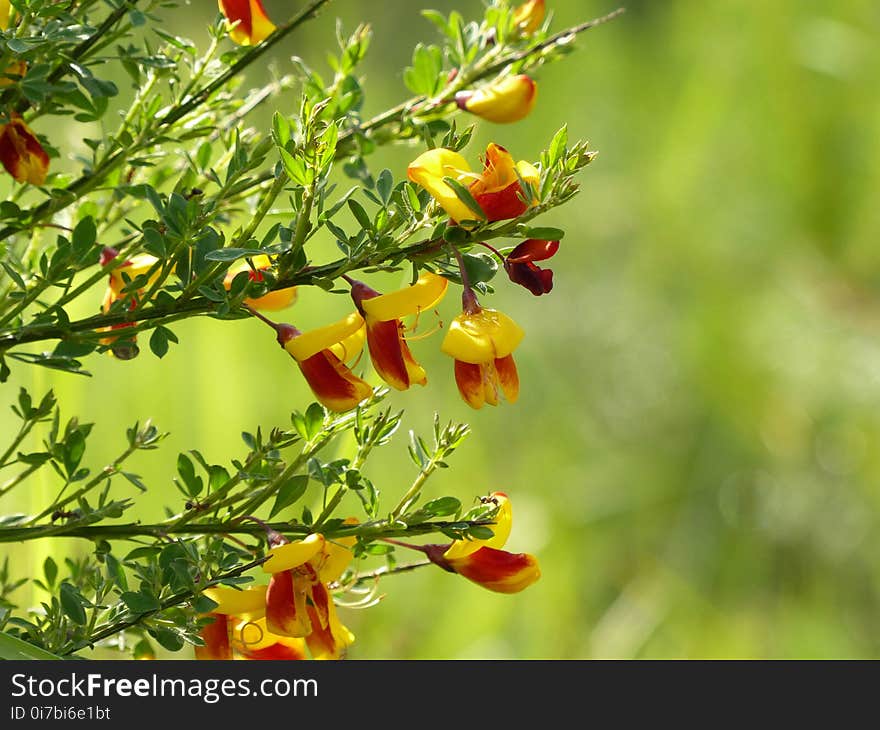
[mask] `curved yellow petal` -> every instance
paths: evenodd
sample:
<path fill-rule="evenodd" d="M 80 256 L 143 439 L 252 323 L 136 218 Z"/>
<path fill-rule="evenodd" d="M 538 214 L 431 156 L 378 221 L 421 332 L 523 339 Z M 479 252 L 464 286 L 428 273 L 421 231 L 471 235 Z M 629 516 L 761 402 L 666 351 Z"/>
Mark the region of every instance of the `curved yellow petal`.
<path fill-rule="evenodd" d="M 536 191 L 540 184 L 540 173 L 533 165 L 526 161 L 519 161 L 516 166 L 517 171 L 520 177 L 531 185 Z M 533 203 L 538 201 L 533 199 Z"/>
<path fill-rule="evenodd" d="M 291 339 L 284 344 L 285 349 L 298 361 L 303 361 L 326 349 L 330 349 L 335 345 L 344 341 L 364 325 L 364 320 L 358 312 L 354 312 L 343 319 L 330 325 L 305 332 Z"/>
<path fill-rule="evenodd" d="M 237 615 L 241 614 L 256 615 L 262 614 L 265 610 L 266 585 L 249 587 L 241 590 L 219 586 L 205 589 L 202 593 L 219 605 L 210 612 L 225 615 Z"/>
<path fill-rule="evenodd" d="M 267 573 L 276 573 L 298 567 L 304 564 L 320 553 L 324 549 L 325 540 L 322 534 L 314 533 L 301 540 L 272 548 L 269 552 L 270 557 L 262 566 L 263 571 Z"/>
<path fill-rule="evenodd" d="M 332 353 L 343 362 L 347 362 L 352 359 L 362 351 L 365 343 L 366 335 L 366 327 L 362 326 L 353 333 L 340 342 L 329 348 Z"/>
<path fill-rule="evenodd" d="M 490 309 L 482 309 L 474 314 L 463 313 L 453 320 L 441 346 L 443 352 L 462 362 L 473 364 L 487 363 L 510 355 L 524 338 L 524 331 L 508 316 L 498 311 Z"/>
<path fill-rule="evenodd" d="M 356 537 L 335 538 L 326 542 L 318 572 L 319 579 L 325 583 L 331 583 L 339 579 L 354 557 L 350 549 L 356 542 Z M 358 524 L 359 520 L 355 517 L 347 517 L 343 524 L 350 525 Z"/>
<path fill-rule="evenodd" d="M 529 35 L 535 32 L 542 24 L 545 14 L 545 0 L 529 0 L 516 8 L 514 12 L 514 23 L 522 34 Z"/>
<path fill-rule="evenodd" d="M 441 276 L 425 271 L 419 277 L 414 285 L 392 292 L 368 299 L 363 300 L 361 304 L 365 313 L 379 321 L 388 321 L 417 313 L 434 307 L 444 296 L 448 287 L 448 280 Z"/>
<path fill-rule="evenodd" d="M 497 123 L 512 123 L 524 118 L 533 110 L 537 96 L 537 85 L 529 76 L 523 74 L 504 78 L 497 82 L 470 93 L 464 102 L 465 109 L 470 112 L 486 120 Z"/>
<path fill-rule="evenodd" d="M 10 12 L 11 8 L 9 0 L 0 0 L 0 29 L 4 30 L 8 29 L 10 18 Z"/>
<path fill-rule="evenodd" d="M 492 538 L 482 540 L 476 539 L 454 541 L 444 554 L 443 558 L 450 559 L 460 558 L 471 554 L 483 547 L 488 547 L 500 550 L 506 543 L 510 535 L 512 524 L 512 509 L 507 495 L 501 492 L 497 492 L 490 496 L 498 504 L 498 510 L 494 518 L 495 525 L 490 526 L 494 533 Z"/>
<path fill-rule="evenodd" d="M 443 181 L 447 176 L 465 184 L 475 177 L 465 159 L 459 153 L 443 148 L 437 148 L 423 153 L 409 165 L 407 173 L 409 179 L 427 190 L 452 219 L 456 221 L 474 219 L 475 215 L 458 197 L 453 189 Z"/>

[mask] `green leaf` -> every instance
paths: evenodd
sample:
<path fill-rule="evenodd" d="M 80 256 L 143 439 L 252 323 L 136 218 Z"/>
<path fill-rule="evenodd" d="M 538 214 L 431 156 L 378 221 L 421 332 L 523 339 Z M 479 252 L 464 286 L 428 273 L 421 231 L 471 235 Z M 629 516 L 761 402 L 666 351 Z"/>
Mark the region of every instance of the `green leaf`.
<path fill-rule="evenodd" d="M 203 480 L 195 474 L 195 470 L 191 460 L 185 453 L 179 453 L 177 461 L 177 470 L 185 486 L 187 494 L 192 497 L 196 497 L 203 489 Z"/>
<path fill-rule="evenodd" d="M 47 584 L 50 587 L 54 585 L 58 572 L 58 568 L 56 563 L 52 557 L 48 556 L 44 561 L 43 570 Z"/>
<path fill-rule="evenodd" d="M 141 614 L 159 610 L 161 606 L 158 600 L 155 596 L 139 592 L 128 591 L 121 594 L 120 599 L 132 613 Z"/>
<path fill-rule="evenodd" d="M 429 513 L 435 517 L 452 515 L 458 512 L 461 507 L 461 501 L 454 497 L 449 496 L 440 498 L 430 501 L 423 506 L 422 510 Z"/>
<path fill-rule="evenodd" d="M 449 177 L 444 177 L 444 181 L 448 186 L 452 188 L 458 198 L 475 216 L 475 220 L 486 221 L 486 216 L 482 209 L 473 197 L 468 188 L 453 178 Z"/>
<path fill-rule="evenodd" d="M 258 255 L 262 252 L 256 249 L 236 248 L 224 248 L 211 251 L 205 254 L 205 259 L 210 261 L 225 262 L 231 262 L 248 257 L 253 257 Z"/>
<path fill-rule="evenodd" d="M 148 631 L 151 636 L 164 648 L 170 651 L 178 651 L 184 646 L 184 640 L 175 632 L 166 628 L 161 628 L 151 627 Z"/>
<path fill-rule="evenodd" d="M 166 331 L 163 327 L 157 327 L 153 332 L 149 341 L 149 345 L 152 352 L 159 358 L 163 358 L 168 351 L 169 347 Z"/>
<path fill-rule="evenodd" d="M 95 221 L 91 216 L 87 216 L 80 221 L 74 229 L 72 236 L 72 242 L 75 247 L 80 248 L 88 248 L 95 244 L 97 237 L 97 230 Z"/>
<path fill-rule="evenodd" d="M 561 229 L 550 227 L 522 227 L 518 229 L 519 234 L 528 239 L 534 239 L 548 241 L 557 241 L 565 237 L 565 232 Z"/>
<path fill-rule="evenodd" d="M 376 188 L 383 203 L 387 205 L 390 199 L 393 188 L 393 177 L 391 171 L 386 168 L 381 171 L 376 181 Z"/>
<path fill-rule="evenodd" d="M 79 625 L 86 625 L 87 619 L 82 597 L 74 586 L 69 583 L 65 582 L 60 585 L 59 597 L 62 609 L 64 613 L 70 620 Z"/>
<path fill-rule="evenodd" d="M 305 414 L 305 421 L 304 425 L 305 431 L 305 438 L 310 440 L 319 434 L 322 430 L 325 413 L 323 406 L 317 403 L 312 403 L 308 408 Z"/>
<path fill-rule="evenodd" d="M 492 280 L 496 274 L 498 269 L 498 263 L 495 257 L 487 254 L 480 253 L 476 254 L 463 254 L 464 265 L 471 284 L 474 285 L 487 282 Z"/>
<path fill-rule="evenodd" d="M 306 475 L 296 475 L 289 480 L 282 484 L 278 490 L 275 502 L 270 513 L 269 518 L 271 519 L 283 509 L 295 503 L 302 497 L 306 490 L 310 478 Z"/>
<path fill-rule="evenodd" d="M 7 660 L 59 660 L 62 658 L 55 655 L 18 638 L 9 635 L 5 633 L 0 633 L 0 659 Z"/>
<path fill-rule="evenodd" d="M 358 202 L 353 199 L 348 199 L 348 206 L 355 217 L 362 227 L 364 229 L 368 231 L 372 229 L 372 220 L 363 207 Z"/>

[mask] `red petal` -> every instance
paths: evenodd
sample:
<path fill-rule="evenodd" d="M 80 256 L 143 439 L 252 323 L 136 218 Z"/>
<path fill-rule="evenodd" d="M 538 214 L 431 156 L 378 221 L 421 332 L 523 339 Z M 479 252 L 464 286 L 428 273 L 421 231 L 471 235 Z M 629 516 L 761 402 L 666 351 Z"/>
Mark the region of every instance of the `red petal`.
<path fill-rule="evenodd" d="M 496 221 L 516 218 L 527 210 L 529 206 L 521 199 L 522 191 L 518 180 L 500 191 L 481 193 L 474 195 L 475 200 L 483 211 L 488 221 Z"/>
<path fill-rule="evenodd" d="M 367 317 L 367 341 L 370 354 L 375 370 L 386 383 L 399 390 L 407 390 L 414 381 L 424 385 L 426 381 L 423 374 L 419 380 L 412 380 L 413 373 L 419 378 L 420 367 L 413 357 L 403 336 L 403 326 L 400 320 L 379 321 Z"/>
<path fill-rule="evenodd" d="M 529 239 L 516 246 L 507 256 L 507 261 L 514 263 L 545 260 L 551 258 L 559 250 L 559 240 L 551 241 L 536 239 Z"/>
<path fill-rule="evenodd" d="M 517 369 L 512 354 L 504 358 L 496 359 L 494 362 L 499 384 L 500 384 L 506 399 L 509 403 L 515 403 L 518 398 L 519 392 L 519 381 Z"/>
<path fill-rule="evenodd" d="M 341 412 L 352 409 L 363 400 L 371 395 L 372 389 L 366 382 L 359 378 L 329 350 L 323 350 L 313 356 L 297 363 L 317 399 L 330 410 Z"/>
<path fill-rule="evenodd" d="M 308 625 L 305 620 L 305 597 L 301 591 L 296 590 L 292 570 L 285 570 L 273 575 L 268 585 L 266 596 L 266 614 L 267 628 L 274 634 L 285 636 L 300 637 L 307 633 Z"/>
<path fill-rule="evenodd" d="M 243 649 L 239 653 L 248 660 L 303 660 L 306 658 L 304 653 L 299 651 L 295 648 L 279 642 L 263 648 L 254 650 Z"/>
<path fill-rule="evenodd" d="M 205 646 L 195 646 L 195 658 L 201 660 L 223 660 L 232 659 L 232 651 L 230 641 L 230 630 L 227 615 L 209 614 L 216 620 L 202 628 L 200 634 L 205 643 Z"/>
<path fill-rule="evenodd" d="M 220 0 L 220 8 L 223 14 L 231 21 L 239 21 L 239 29 L 243 31 L 249 37 L 252 31 L 252 21 L 250 0 Z"/>
<path fill-rule="evenodd" d="M 475 409 L 480 409 L 486 403 L 486 397 L 481 365 L 455 360 L 454 372 L 456 381 L 460 394 L 466 403 Z"/>
<path fill-rule="evenodd" d="M 540 570 L 536 559 L 531 555 L 522 553 L 518 554 L 486 547 L 481 548 L 467 557 L 453 559 L 449 561 L 457 573 L 489 590 L 504 593 L 512 593 L 519 592 L 533 583 L 540 577 Z"/>
<path fill-rule="evenodd" d="M 508 259 L 503 265 L 511 281 L 524 287 L 536 296 L 548 293 L 553 289 L 553 271 L 549 269 L 542 269 L 531 262 L 513 263 Z"/>

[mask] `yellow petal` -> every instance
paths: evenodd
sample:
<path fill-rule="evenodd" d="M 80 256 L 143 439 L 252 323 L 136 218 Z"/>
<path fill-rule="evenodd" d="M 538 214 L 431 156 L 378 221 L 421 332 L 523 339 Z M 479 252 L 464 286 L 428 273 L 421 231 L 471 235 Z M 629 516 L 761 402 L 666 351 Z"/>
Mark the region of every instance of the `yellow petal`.
<path fill-rule="evenodd" d="M 324 327 L 308 331 L 297 336 L 285 343 L 284 347 L 296 360 L 303 361 L 325 349 L 329 349 L 345 340 L 365 324 L 359 312 L 353 312 L 342 320 Z"/>
<path fill-rule="evenodd" d="M 0 29 L 4 30 L 8 29 L 10 18 L 10 9 L 11 9 L 9 0 L 0 0 Z"/>
<path fill-rule="evenodd" d="M 524 337 L 524 332 L 512 319 L 500 312 L 490 309 L 482 309 L 474 314 L 463 313 L 453 320 L 441 346 L 443 352 L 462 362 L 474 364 L 488 363 L 496 359 L 503 358 L 511 354 Z"/>
<path fill-rule="evenodd" d="M 219 586 L 205 589 L 203 594 L 219 605 L 210 612 L 225 615 L 237 615 L 242 614 L 255 615 L 262 614 L 265 610 L 266 585 L 245 588 L 241 590 Z"/>
<path fill-rule="evenodd" d="M 512 524 L 512 509 L 507 495 L 501 492 L 496 492 L 491 495 L 498 505 L 498 510 L 493 519 L 495 523 L 491 527 L 494 533 L 492 538 L 486 539 L 480 539 L 458 540 L 454 541 L 444 554 L 443 558 L 450 559 L 460 558 L 471 554 L 483 547 L 488 547 L 500 550 L 506 543 L 510 535 Z"/>
<path fill-rule="evenodd" d="M 347 362 L 351 360 L 363 350 L 366 334 L 366 327 L 362 326 L 353 333 L 340 342 L 329 348 L 332 353 L 343 362 Z"/>
<path fill-rule="evenodd" d="M 464 104 L 468 111 L 489 121 L 497 123 L 512 123 L 525 118 L 533 109 L 537 94 L 537 85 L 527 74 L 508 77 L 472 93 Z"/>
<path fill-rule="evenodd" d="M 428 191 L 453 220 L 457 221 L 474 219 L 476 215 L 458 197 L 453 189 L 443 181 L 446 176 L 463 183 L 469 181 L 474 177 L 467 162 L 459 153 L 443 148 L 437 148 L 423 153 L 408 166 L 408 178 Z"/>
<path fill-rule="evenodd" d="M 263 571 L 267 573 L 276 573 L 298 567 L 304 564 L 314 557 L 324 549 L 325 540 L 322 534 L 314 533 L 301 540 L 272 548 L 269 552 L 270 557 L 262 566 Z"/>
<path fill-rule="evenodd" d="M 540 184 L 540 173 L 533 165 L 526 161 L 519 161 L 516 166 L 519 177 L 530 184 L 537 192 Z M 538 201 L 533 199 L 533 203 Z"/>
<path fill-rule="evenodd" d="M 543 21 L 545 13 L 545 0 L 529 0 L 516 8 L 514 14 L 514 23 L 523 35 L 528 35 L 534 33 L 541 25 Z"/>
<path fill-rule="evenodd" d="M 426 271 L 421 274 L 414 285 L 392 292 L 365 300 L 361 304 L 366 314 L 380 321 L 388 321 L 421 312 L 432 308 L 442 299 L 448 289 L 448 280 L 441 276 Z"/>
<path fill-rule="evenodd" d="M 325 583 L 332 583 L 341 577 L 353 558 L 353 553 L 350 549 L 356 542 L 356 537 L 335 538 L 326 542 L 321 562 L 318 571 L 319 579 Z M 359 523 L 356 517 L 350 517 L 345 519 L 344 524 L 351 525 Z"/>

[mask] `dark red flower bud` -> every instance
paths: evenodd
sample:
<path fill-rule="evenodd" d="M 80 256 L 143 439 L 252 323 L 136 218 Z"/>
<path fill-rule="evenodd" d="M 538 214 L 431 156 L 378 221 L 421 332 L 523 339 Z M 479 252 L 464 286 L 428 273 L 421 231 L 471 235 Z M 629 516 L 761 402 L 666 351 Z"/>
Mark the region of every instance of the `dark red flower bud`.
<path fill-rule="evenodd" d="M 553 282 L 553 271 L 549 269 L 542 269 L 532 262 L 550 259 L 558 251 L 559 241 L 550 241 L 535 239 L 529 239 L 515 247 L 505 259 L 504 268 L 510 280 L 524 287 L 536 296 L 548 293 L 552 290 Z"/>

